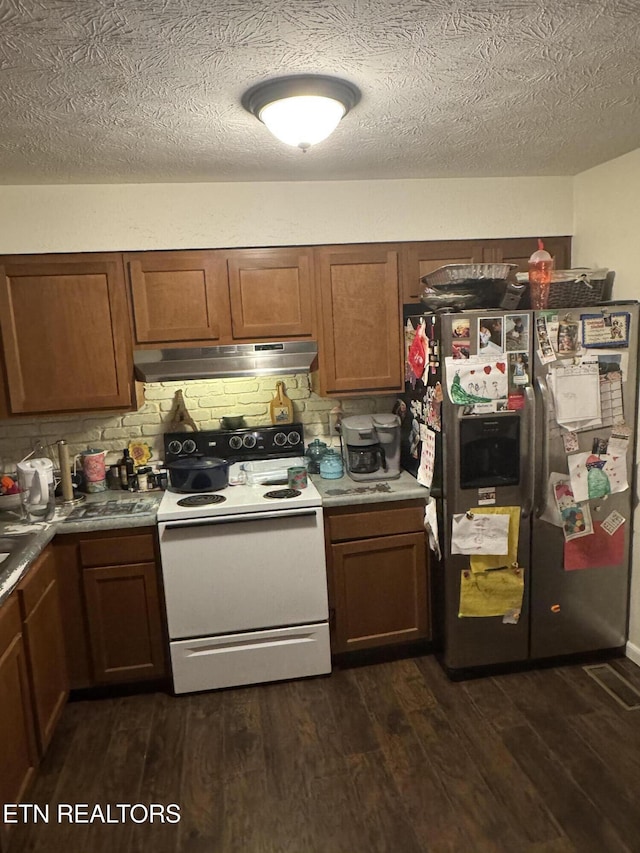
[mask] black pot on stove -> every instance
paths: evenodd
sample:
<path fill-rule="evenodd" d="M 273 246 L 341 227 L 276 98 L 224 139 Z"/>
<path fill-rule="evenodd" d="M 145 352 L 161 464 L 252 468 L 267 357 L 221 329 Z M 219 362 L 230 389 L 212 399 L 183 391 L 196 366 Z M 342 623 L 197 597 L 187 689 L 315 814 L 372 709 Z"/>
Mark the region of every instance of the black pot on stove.
<path fill-rule="evenodd" d="M 169 477 L 171 490 L 178 492 L 207 492 L 216 491 L 226 488 L 229 483 L 229 463 L 225 460 L 203 456 L 178 459 L 168 464 Z"/>

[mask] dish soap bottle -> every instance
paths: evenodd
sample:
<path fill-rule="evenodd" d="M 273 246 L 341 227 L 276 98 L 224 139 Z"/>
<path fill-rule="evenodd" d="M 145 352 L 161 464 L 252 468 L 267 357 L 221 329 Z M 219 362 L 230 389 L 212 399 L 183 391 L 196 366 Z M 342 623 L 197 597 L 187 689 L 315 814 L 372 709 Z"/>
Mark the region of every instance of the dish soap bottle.
<path fill-rule="evenodd" d="M 547 308 L 548 303 L 550 286 L 554 265 L 554 261 L 552 257 L 544 248 L 544 244 L 542 240 L 538 238 L 538 250 L 533 253 L 529 260 L 529 275 L 531 306 L 532 309 L 538 310 Z"/>

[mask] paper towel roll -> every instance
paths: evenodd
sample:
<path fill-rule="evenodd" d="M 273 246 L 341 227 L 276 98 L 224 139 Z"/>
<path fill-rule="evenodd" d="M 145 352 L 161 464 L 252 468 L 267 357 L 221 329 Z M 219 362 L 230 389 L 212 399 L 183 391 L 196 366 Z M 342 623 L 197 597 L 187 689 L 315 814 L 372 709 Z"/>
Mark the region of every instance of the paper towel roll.
<path fill-rule="evenodd" d="M 69 451 L 67 443 L 63 440 L 58 441 L 60 471 L 61 475 L 62 493 L 63 501 L 72 501 L 74 496 L 71 475 Z"/>

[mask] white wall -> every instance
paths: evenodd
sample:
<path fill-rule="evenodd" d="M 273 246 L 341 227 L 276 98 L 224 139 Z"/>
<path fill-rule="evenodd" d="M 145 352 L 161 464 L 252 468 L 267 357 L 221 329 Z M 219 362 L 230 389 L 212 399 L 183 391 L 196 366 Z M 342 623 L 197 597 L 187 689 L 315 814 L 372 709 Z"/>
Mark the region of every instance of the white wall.
<path fill-rule="evenodd" d="M 319 182 L 132 185 L 0 186 L 0 253 L 25 253 L 282 245 L 443 239 L 486 238 L 572 234 L 572 178 L 528 178 Z"/>
<path fill-rule="evenodd" d="M 574 180 L 574 191 L 573 262 L 575 266 L 607 266 L 616 270 L 614 293 L 615 298 L 640 298 L 640 263 L 638 253 L 638 243 L 640 236 L 640 148 L 628 154 L 578 175 Z"/>
<path fill-rule="evenodd" d="M 574 195 L 575 200 L 574 223 L 573 260 L 576 266 L 604 265 L 617 270 L 613 293 L 616 298 L 640 298 L 640 274 L 638 256 L 638 240 L 640 236 L 640 148 L 633 152 L 580 174 L 575 178 Z M 631 593 L 629 641 L 627 645 L 627 655 L 640 665 L 640 508 L 635 509 L 634 519 L 633 562 Z M 640 449 L 640 424 L 638 434 Z"/>

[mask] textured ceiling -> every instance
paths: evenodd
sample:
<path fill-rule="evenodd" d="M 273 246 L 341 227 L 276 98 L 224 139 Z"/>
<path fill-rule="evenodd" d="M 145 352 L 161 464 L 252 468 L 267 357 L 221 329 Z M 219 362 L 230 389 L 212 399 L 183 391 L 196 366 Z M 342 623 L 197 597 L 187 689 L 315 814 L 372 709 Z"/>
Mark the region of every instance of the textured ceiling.
<path fill-rule="evenodd" d="M 0 183 L 91 183 L 355 179 L 535 175 L 570 175 L 640 147 L 640 0 L 552 0 L 548 2 L 445 0 L 119 0 L 0 0 Z M 261 123 L 241 108 L 240 97 L 247 87 L 270 77 L 305 72 L 336 74 L 358 84 L 364 97 L 329 139 L 304 154 L 273 139 Z"/>

